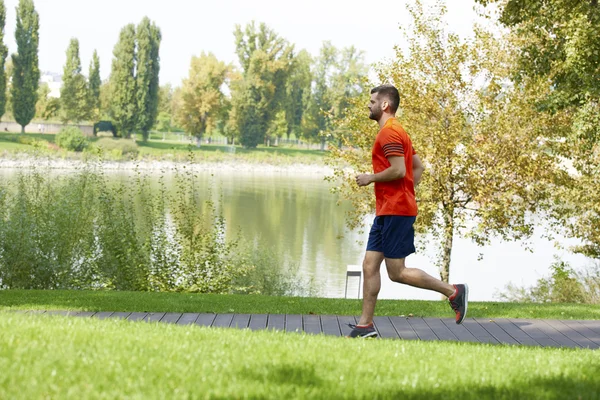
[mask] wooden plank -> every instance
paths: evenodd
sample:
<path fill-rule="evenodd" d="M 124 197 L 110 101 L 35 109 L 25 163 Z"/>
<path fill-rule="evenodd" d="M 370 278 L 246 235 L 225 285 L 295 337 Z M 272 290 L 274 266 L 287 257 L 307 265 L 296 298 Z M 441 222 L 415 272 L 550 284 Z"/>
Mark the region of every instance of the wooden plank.
<path fill-rule="evenodd" d="M 316 315 L 303 315 L 303 322 L 304 330 L 306 333 L 313 334 L 318 334 L 322 333 L 321 326 L 320 318 Z"/>
<path fill-rule="evenodd" d="M 417 334 L 409 323 L 408 318 L 404 317 L 399 317 L 395 316 L 390 318 L 390 320 L 398 334 L 401 339 L 408 340 L 420 340 Z"/>
<path fill-rule="evenodd" d="M 160 322 L 165 323 L 176 324 L 179 319 L 182 315 L 181 313 L 166 313 L 162 319 L 161 318 Z"/>
<path fill-rule="evenodd" d="M 267 324 L 268 316 L 267 314 L 253 314 L 250 319 L 249 326 L 250 330 L 261 330 L 266 329 Z"/>
<path fill-rule="evenodd" d="M 485 343 L 498 344 L 499 342 L 475 320 L 471 318 L 466 318 L 462 324 L 464 326 L 476 337 L 479 342 Z"/>
<path fill-rule="evenodd" d="M 132 312 L 127 318 L 128 320 L 133 321 L 140 321 L 144 319 L 147 315 L 149 313 L 141 312 Z"/>
<path fill-rule="evenodd" d="M 576 321 L 568 320 L 562 320 L 561 322 L 566 325 L 572 328 L 593 342 L 598 345 L 600 345 L 600 334 L 596 333 L 585 326 Z"/>
<path fill-rule="evenodd" d="M 563 321 L 555 320 L 545 320 L 543 321 L 560 333 L 567 337 L 576 343 L 582 348 L 595 349 L 599 348 L 600 346 L 589 339 L 583 335 L 579 332 L 563 323 Z"/>
<path fill-rule="evenodd" d="M 326 335 L 337 336 L 341 336 L 341 332 L 338 321 L 336 316 L 326 315 L 321 317 L 321 321 L 323 333 Z"/>
<path fill-rule="evenodd" d="M 248 325 L 250 321 L 250 315 L 248 314 L 235 314 L 233 318 L 231 325 L 232 328 L 244 329 L 248 328 Z"/>
<path fill-rule="evenodd" d="M 388 316 L 377 316 L 373 318 L 375 327 L 378 332 L 379 336 L 383 339 L 399 339 L 398 333 L 391 322 Z"/>
<path fill-rule="evenodd" d="M 233 319 L 234 314 L 228 313 L 224 314 L 217 314 L 214 321 L 213 322 L 212 327 L 225 328 L 229 328 Z"/>
<path fill-rule="evenodd" d="M 532 321 L 536 320 L 520 319 L 512 319 L 511 317 L 510 321 L 533 339 L 540 345 L 544 347 L 560 347 L 558 343 L 548 337 L 548 335 L 541 331 Z"/>
<path fill-rule="evenodd" d="M 598 320 L 578 320 L 577 322 L 582 325 L 596 333 L 600 335 L 600 321 Z"/>
<path fill-rule="evenodd" d="M 181 317 L 177 322 L 178 325 L 190 325 L 195 323 L 195 322 L 198 318 L 200 314 L 196 313 L 183 313 Z"/>
<path fill-rule="evenodd" d="M 464 342 L 468 342 L 481 343 L 465 326 L 456 324 L 454 319 L 444 318 L 439 320 L 454 334 L 459 341 Z"/>
<path fill-rule="evenodd" d="M 98 312 L 93 316 L 99 319 L 106 319 L 110 317 L 114 312 Z"/>
<path fill-rule="evenodd" d="M 164 316 L 167 313 L 148 313 L 148 314 L 143 320 L 143 321 L 150 322 L 160 322 L 160 321 Z"/>
<path fill-rule="evenodd" d="M 96 313 L 97 312 L 93 312 L 81 311 L 83 312 L 79 312 L 73 315 L 74 316 L 86 318 L 89 318 L 95 315 Z"/>
<path fill-rule="evenodd" d="M 285 328 L 286 332 L 301 332 L 303 331 L 302 322 L 302 316 L 300 315 L 286 315 Z"/>
<path fill-rule="evenodd" d="M 496 324 L 517 341 L 522 345 L 535 346 L 541 346 L 536 340 L 532 338 L 525 332 L 517 326 L 510 321 L 506 319 L 498 319 L 494 320 Z"/>
<path fill-rule="evenodd" d="M 407 320 L 416 333 L 420 340 L 439 340 L 435 334 L 424 321 L 422 318 L 409 318 Z"/>
<path fill-rule="evenodd" d="M 495 323 L 494 321 L 487 318 L 474 318 L 479 324 L 481 326 L 495 338 L 498 342 L 511 345 L 519 345 L 520 343 Z"/>
<path fill-rule="evenodd" d="M 201 313 L 203 314 L 199 314 L 198 318 L 195 320 L 194 324 L 201 326 L 203 326 L 210 327 L 214 321 L 216 317 L 217 314 L 209 313 Z"/>
<path fill-rule="evenodd" d="M 281 314 L 269 314 L 268 316 L 267 325 L 267 329 L 270 330 L 285 330 L 285 315 Z"/>
<path fill-rule="evenodd" d="M 541 331 L 546 334 L 549 338 L 553 340 L 561 346 L 559 347 L 581 348 L 578 344 L 561 333 L 554 329 L 543 320 L 531 320 L 534 325 Z"/>
<path fill-rule="evenodd" d="M 53 310 L 51 311 L 46 311 L 46 313 L 44 314 L 49 315 L 68 316 L 72 315 L 76 313 L 76 311 L 67 311 L 57 310 Z"/>
<path fill-rule="evenodd" d="M 450 340 L 455 341 L 458 339 L 439 318 L 423 318 L 424 321 L 440 340 Z"/>
<path fill-rule="evenodd" d="M 119 319 L 125 319 L 132 313 L 128 312 L 116 312 L 112 314 L 110 318 Z"/>
<path fill-rule="evenodd" d="M 356 320 L 354 316 L 338 316 L 338 322 L 342 336 L 349 336 L 352 330 L 352 328 L 348 325 L 350 324 L 355 325 L 357 321 Z"/>

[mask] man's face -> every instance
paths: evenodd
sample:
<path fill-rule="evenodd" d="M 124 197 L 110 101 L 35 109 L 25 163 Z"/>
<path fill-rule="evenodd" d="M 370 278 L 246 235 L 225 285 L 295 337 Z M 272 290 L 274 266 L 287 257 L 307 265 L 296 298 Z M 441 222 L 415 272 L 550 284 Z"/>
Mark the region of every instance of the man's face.
<path fill-rule="evenodd" d="M 379 121 L 383 113 L 382 104 L 381 98 L 380 100 L 377 92 L 373 94 L 371 94 L 371 98 L 368 106 L 370 111 L 369 118 L 372 120 Z"/>

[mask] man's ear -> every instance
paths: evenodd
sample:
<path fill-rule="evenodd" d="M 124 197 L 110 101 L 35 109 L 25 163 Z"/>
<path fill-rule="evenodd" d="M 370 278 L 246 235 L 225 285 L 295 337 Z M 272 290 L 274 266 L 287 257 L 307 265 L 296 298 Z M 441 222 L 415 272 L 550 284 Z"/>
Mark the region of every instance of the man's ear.
<path fill-rule="evenodd" d="M 386 111 L 389 107 L 389 103 L 388 101 L 384 101 L 381 103 L 382 111 Z"/>

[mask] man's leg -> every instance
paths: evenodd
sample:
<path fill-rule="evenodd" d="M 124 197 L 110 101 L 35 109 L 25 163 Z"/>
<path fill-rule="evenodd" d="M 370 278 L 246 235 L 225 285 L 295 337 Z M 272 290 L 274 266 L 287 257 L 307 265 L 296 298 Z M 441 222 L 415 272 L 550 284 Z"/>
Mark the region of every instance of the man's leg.
<path fill-rule="evenodd" d="M 358 324 L 359 326 L 367 325 L 373 322 L 374 311 L 381 285 L 380 267 L 384 257 L 383 253 L 374 251 L 367 251 L 363 263 L 363 297 L 362 314 Z"/>
<path fill-rule="evenodd" d="M 389 276 L 392 281 L 424 289 L 435 291 L 449 297 L 453 295 L 455 291 L 455 287 L 431 276 L 422 270 L 415 268 L 406 268 L 405 263 L 405 258 L 396 259 L 392 258 L 385 258 L 386 267 Z"/>

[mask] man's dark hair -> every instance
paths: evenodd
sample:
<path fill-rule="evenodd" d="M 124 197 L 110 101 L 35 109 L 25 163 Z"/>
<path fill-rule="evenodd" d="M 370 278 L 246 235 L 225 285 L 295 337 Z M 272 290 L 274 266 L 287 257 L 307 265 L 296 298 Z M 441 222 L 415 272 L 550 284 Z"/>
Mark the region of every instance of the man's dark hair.
<path fill-rule="evenodd" d="M 386 96 L 389 102 L 390 111 L 394 114 L 397 110 L 399 105 L 400 99 L 399 91 L 391 84 L 386 84 L 373 88 L 371 91 L 371 95 L 376 93 L 380 96 Z"/>

